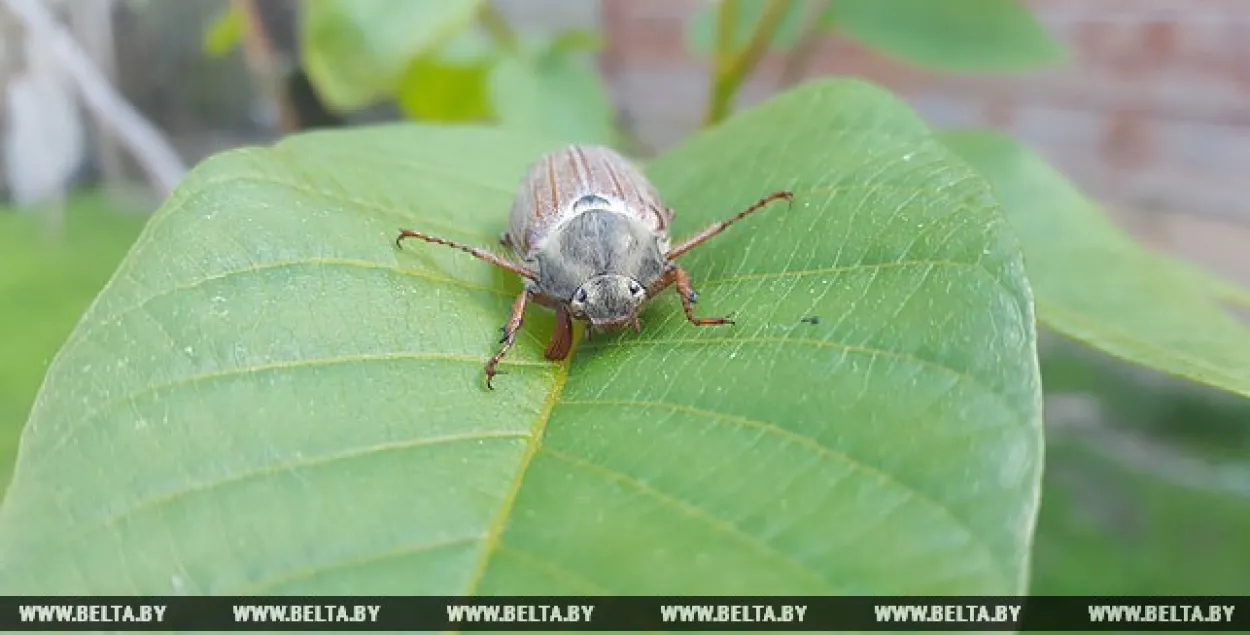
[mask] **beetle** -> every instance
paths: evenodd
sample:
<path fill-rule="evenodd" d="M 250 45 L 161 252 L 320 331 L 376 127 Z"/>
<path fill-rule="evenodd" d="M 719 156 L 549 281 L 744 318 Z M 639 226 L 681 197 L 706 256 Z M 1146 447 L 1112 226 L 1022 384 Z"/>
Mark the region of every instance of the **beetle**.
<path fill-rule="evenodd" d="M 573 319 L 587 323 L 587 334 L 629 327 L 640 332 L 639 313 L 644 303 L 672 285 L 676 287 L 687 321 L 697 326 L 734 324 L 729 317 L 697 317 L 692 310 L 697 298 L 688 273 L 675 262 L 677 258 L 749 215 L 778 199 L 793 203 L 792 191 L 775 191 L 731 217 L 711 225 L 676 246 L 670 246 L 669 226 L 674 214 L 651 183 L 629 160 L 607 146 L 573 145 L 542 155 L 530 165 L 517 190 L 509 215 L 509 229 L 500 236 L 500 244 L 511 249 L 520 262 L 513 262 L 478 248 L 410 229 L 400 229 L 394 245 L 402 249 L 402 240 L 412 238 L 457 249 L 522 277 L 525 287 L 512 304 L 509 320 L 503 325 L 499 351 L 485 364 L 486 385 L 489 389 L 500 362 L 512 346 L 530 300 L 556 311 L 556 323 L 544 356 L 553 362 L 565 359 L 571 347 Z"/>

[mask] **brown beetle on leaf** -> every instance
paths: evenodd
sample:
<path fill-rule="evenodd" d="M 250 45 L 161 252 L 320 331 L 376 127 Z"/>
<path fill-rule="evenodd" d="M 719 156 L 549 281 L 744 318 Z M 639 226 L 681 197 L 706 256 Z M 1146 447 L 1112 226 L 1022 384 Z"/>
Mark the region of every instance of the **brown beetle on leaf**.
<path fill-rule="evenodd" d="M 524 277 L 526 286 L 513 304 L 510 318 L 502 328 L 501 349 L 484 365 L 488 388 L 497 372 L 496 367 L 513 344 L 529 300 L 556 310 L 556 325 L 544 356 L 553 361 L 565 359 L 571 347 L 572 319 L 586 321 L 590 330 L 612 330 L 627 326 L 640 331 L 638 315 L 644 302 L 675 284 L 688 322 L 698 326 L 734 323 L 728 318 L 695 317 L 691 306 L 697 299 L 687 272 L 674 263 L 675 259 L 768 203 L 782 198 L 792 202 L 793 196 L 789 191 L 774 192 L 732 217 L 712 225 L 673 248 L 667 232 L 674 213 L 664 205 L 655 187 L 625 158 L 607 147 L 574 145 L 545 155 L 531 165 L 512 204 L 509 229 L 501 238 L 501 244 L 512 249 L 522 263 L 513 263 L 486 251 L 413 230 L 401 229 L 395 245 L 410 237 L 455 248 Z"/>

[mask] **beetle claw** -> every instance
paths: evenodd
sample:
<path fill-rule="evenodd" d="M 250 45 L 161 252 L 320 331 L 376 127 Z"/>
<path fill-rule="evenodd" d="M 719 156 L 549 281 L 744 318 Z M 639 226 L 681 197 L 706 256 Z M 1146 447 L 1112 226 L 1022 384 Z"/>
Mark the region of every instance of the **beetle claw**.
<path fill-rule="evenodd" d="M 486 385 L 489 390 L 495 390 L 492 383 L 495 376 L 501 374 L 506 374 L 506 371 L 494 369 L 486 371 Z"/>

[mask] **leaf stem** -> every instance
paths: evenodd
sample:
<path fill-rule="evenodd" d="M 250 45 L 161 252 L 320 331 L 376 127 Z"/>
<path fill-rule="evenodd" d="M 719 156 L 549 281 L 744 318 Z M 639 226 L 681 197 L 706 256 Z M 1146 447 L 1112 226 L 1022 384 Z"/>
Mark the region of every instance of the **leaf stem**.
<path fill-rule="evenodd" d="M 733 99 L 741 85 L 756 66 L 766 51 L 773 34 L 785 13 L 790 0 L 770 0 L 746 47 L 736 54 L 732 53 L 734 28 L 737 9 L 737 0 L 722 0 L 718 11 L 716 52 L 713 67 L 712 89 L 703 123 L 704 127 L 711 126 L 725 118 L 731 109 Z"/>
<path fill-rule="evenodd" d="M 820 40 L 821 36 L 825 35 L 828 29 L 821 22 L 822 17 L 832 4 L 834 0 L 823 0 L 816 3 L 807 16 L 806 26 L 793 50 L 787 57 L 778 81 L 779 88 L 785 88 L 799 81 L 808 67 L 808 63 Z"/>
<path fill-rule="evenodd" d="M 487 0 L 482 4 L 479 14 L 479 22 L 497 45 L 509 53 L 516 53 L 520 50 L 519 39 L 506 20 L 491 1 Z"/>

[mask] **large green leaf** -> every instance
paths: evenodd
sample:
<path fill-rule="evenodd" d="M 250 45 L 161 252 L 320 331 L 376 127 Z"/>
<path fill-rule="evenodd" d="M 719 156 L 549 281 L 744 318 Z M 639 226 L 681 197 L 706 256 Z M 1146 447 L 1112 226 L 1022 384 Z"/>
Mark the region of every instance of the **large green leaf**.
<path fill-rule="evenodd" d="M 1250 328 L 1228 311 L 1221 301 L 1237 298 L 1237 287 L 1143 247 L 1117 227 L 1063 177 L 1038 156 L 1007 136 L 992 132 L 966 131 L 943 134 L 942 140 L 993 182 L 1011 224 L 1019 235 L 1037 297 L 1039 319 L 1051 327 L 1120 358 L 1245 395 L 1250 395 Z M 1250 291 L 1239 291 L 1244 303 Z"/>
<path fill-rule="evenodd" d="M 303 65 L 322 99 L 335 109 L 350 109 L 364 106 L 393 92 L 412 61 L 422 54 L 436 50 L 461 33 L 472 23 L 483 0 L 317 0 L 303 4 L 301 49 Z"/>
<path fill-rule="evenodd" d="M 967 72 L 1003 72 L 1028 70 L 1057 64 L 1066 60 L 1066 52 L 1063 46 L 1048 34 L 1019 0 L 836 0 L 832 0 L 821 19 L 856 40 L 885 54 L 920 67 Z"/>
<path fill-rule="evenodd" d="M 10 496 L 0 510 L 0 593 L 730 593 L 1017 593 L 1023 590 L 1041 472 L 1040 395 L 1032 305 L 1021 258 L 986 184 L 938 143 L 906 107 L 878 88 L 849 80 L 811 84 L 747 112 L 658 158 L 648 170 L 676 208 L 678 233 L 687 234 L 777 188 L 793 188 L 797 201 L 761 212 L 683 259 L 701 291 L 700 312 L 737 315 L 736 326 L 699 328 L 686 324 L 671 294 L 643 313 L 643 331 L 582 342 L 568 364 L 541 359 L 552 318 L 535 309 L 493 392 L 484 388 L 482 370 L 519 282 L 459 252 L 419 244 L 397 252 L 390 243 L 402 224 L 489 246 L 501 230 L 518 176 L 549 143 L 489 129 L 408 125 L 300 135 L 275 147 L 228 152 L 199 165 L 164 206 L 52 366 L 27 428 Z"/>

